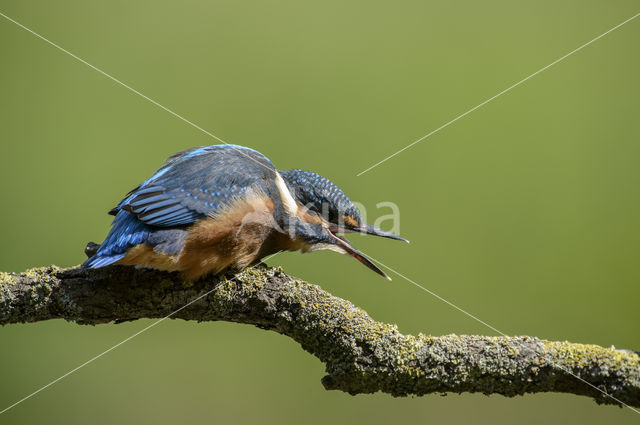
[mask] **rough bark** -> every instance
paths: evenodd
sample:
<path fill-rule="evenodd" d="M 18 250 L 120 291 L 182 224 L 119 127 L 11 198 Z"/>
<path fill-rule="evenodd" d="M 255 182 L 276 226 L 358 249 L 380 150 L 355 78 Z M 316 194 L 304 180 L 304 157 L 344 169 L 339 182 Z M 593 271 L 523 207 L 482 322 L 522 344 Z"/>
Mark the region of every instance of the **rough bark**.
<path fill-rule="evenodd" d="M 186 320 L 209 321 L 220 320 L 250 324 L 289 336 L 326 364 L 327 375 L 321 380 L 325 388 L 341 390 L 353 394 L 382 391 L 397 396 L 452 392 L 478 392 L 510 396 L 540 392 L 562 392 L 592 397 L 599 403 L 614 404 L 618 402 L 580 380 L 584 380 L 628 405 L 640 407 L 640 357 L 637 353 L 575 343 L 546 341 L 530 336 L 496 337 L 461 335 L 430 336 L 426 335 L 404 335 L 393 325 L 377 322 L 351 303 L 330 294 L 318 287 L 287 275 L 279 269 L 258 265 L 233 276 L 214 277 L 193 283 L 185 282 L 176 274 L 120 266 L 94 270 L 79 268 L 61 269 L 54 266 L 32 269 L 20 274 L 0 273 L 0 324 L 31 322 L 60 318 L 82 324 L 94 324 L 170 316 Z"/>

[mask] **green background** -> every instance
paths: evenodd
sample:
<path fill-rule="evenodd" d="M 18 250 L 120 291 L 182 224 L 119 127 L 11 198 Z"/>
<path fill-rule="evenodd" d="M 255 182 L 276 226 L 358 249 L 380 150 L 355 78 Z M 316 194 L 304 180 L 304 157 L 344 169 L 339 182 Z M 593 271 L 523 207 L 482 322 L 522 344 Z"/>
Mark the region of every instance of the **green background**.
<path fill-rule="evenodd" d="M 180 1 L 0 1 L 1 11 L 228 142 L 252 147 L 266 154 L 279 168 L 309 168 L 334 180 L 351 198 L 365 204 L 370 218 L 389 213 L 375 204 L 393 200 L 401 208 L 401 233 L 411 244 L 354 235 L 354 245 L 505 333 L 640 349 L 639 185 L 640 17 L 361 177 L 357 173 L 640 11 L 638 1 L 454 1 L 428 2 Z M 288 338 L 247 326 L 225 323 L 192 323 L 170 320 L 155 327 L 0 416 L 0 423 L 110 424 L 115 423 L 353 423 L 386 424 L 392 421 L 465 424 L 638 423 L 632 410 L 597 405 L 588 398 L 544 393 L 511 399 L 473 394 L 396 399 L 382 394 L 353 396 L 322 389 L 323 365 Z M 79 264 L 87 240 L 102 241 L 111 223 L 105 212 L 177 150 L 218 142 L 0 17 L 0 236 L 0 271 L 21 271 L 31 266 Z M 269 261 L 363 308 L 376 319 L 396 323 L 403 332 L 492 334 L 496 333 L 397 276 L 389 283 L 351 259 L 330 252 L 307 255 L 286 252 Z M 153 322 L 148 321 L 89 327 L 58 321 L 0 327 L 0 410 Z"/>

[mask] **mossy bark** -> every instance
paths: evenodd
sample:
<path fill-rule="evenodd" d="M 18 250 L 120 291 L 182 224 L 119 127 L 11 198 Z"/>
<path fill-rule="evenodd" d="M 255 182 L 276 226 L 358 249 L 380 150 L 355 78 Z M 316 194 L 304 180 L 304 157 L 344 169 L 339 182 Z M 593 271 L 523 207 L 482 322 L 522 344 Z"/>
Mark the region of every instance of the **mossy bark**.
<path fill-rule="evenodd" d="M 318 287 L 287 275 L 279 269 L 259 265 L 237 274 L 204 279 L 194 283 L 184 281 L 176 274 L 118 266 L 94 270 L 79 268 L 61 269 L 54 266 L 32 269 L 20 274 L 0 273 L 0 324 L 31 322 L 59 318 L 83 324 L 95 324 L 168 316 L 185 320 L 208 321 L 222 320 L 250 324 L 289 336 L 326 364 L 327 375 L 321 380 L 325 388 L 341 390 L 353 394 L 382 391 L 397 396 L 452 392 L 478 392 L 510 396 L 539 392 L 562 392 L 588 396 L 603 404 L 624 404 L 640 407 L 640 357 L 637 353 L 567 342 L 553 342 L 527 336 L 510 337 L 404 335 L 393 325 L 377 322 L 351 303 L 330 294 Z"/>

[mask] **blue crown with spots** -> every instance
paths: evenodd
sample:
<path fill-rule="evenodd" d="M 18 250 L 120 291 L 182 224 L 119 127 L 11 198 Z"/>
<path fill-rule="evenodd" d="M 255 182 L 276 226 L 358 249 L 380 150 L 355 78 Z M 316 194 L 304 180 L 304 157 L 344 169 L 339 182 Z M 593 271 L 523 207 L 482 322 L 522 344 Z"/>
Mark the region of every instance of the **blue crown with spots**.
<path fill-rule="evenodd" d="M 316 173 L 297 169 L 293 169 L 288 171 L 280 171 L 280 173 L 288 185 L 296 200 L 318 214 L 321 215 L 327 214 L 326 219 L 332 223 L 340 223 L 345 216 L 351 216 L 361 225 L 362 220 L 358 209 L 339 187 L 328 179 Z"/>

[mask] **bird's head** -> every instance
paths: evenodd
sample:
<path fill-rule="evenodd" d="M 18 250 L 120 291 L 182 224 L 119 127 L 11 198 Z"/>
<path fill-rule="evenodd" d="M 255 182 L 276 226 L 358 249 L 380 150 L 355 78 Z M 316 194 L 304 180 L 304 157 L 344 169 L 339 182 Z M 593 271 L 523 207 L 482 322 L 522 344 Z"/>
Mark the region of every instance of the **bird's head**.
<path fill-rule="evenodd" d="M 295 169 L 280 172 L 295 200 L 303 207 L 302 219 L 294 222 L 292 228 L 297 238 L 301 239 L 306 243 L 304 251 L 311 251 L 327 249 L 346 254 L 353 257 L 372 270 L 386 278 L 390 279 L 386 274 L 364 255 L 355 249 L 348 240 L 337 234 L 352 233 L 363 233 L 408 242 L 407 240 L 390 232 L 382 230 L 363 221 L 358 209 L 344 193 L 333 182 L 313 172 Z"/>

